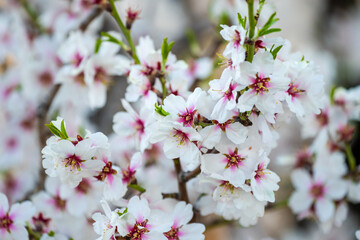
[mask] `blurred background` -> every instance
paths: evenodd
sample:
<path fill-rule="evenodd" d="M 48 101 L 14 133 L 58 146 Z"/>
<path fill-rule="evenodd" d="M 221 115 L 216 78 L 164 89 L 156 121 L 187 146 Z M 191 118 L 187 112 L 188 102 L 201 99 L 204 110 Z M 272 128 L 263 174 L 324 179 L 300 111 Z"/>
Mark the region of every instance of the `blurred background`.
<path fill-rule="evenodd" d="M 282 31 L 273 35 L 290 40 L 293 52 L 300 51 L 305 55 L 306 59 L 314 61 L 324 75 L 327 93 L 333 85 L 349 88 L 360 84 L 360 0 L 269 0 L 274 6 L 280 19 L 276 27 L 280 27 Z M 163 38 L 168 37 L 170 41 L 175 41 L 173 52 L 180 58 L 188 61 L 200 57 L 208 57 L 216 64 L 218 57 L 215 53 L 221 53 L 224 47 L 219 32 L 219 23 L 236 24 L 236 13 L 240 11 L 236 0 L 129 0 L 141 10 L 140 17 L 133 25 L 132 32 L 136 43 L 139 36 L 150 35 L 154 40 L 156 47 L 160 49 Z M 256 240 L 261 239 L 298 240 L 303 239 L 316 240 L 320 239 L 329 240 L 355 239 L 354 231 L 360 228 L 360 206 L 350 205 L 349 216 L 341 228 L 335 228 L 326 234 L 321 231 L 315 222 L 308 220 L 298 222 L 295 217 L 286 206 L 267 210 L 264 217 L 260 219 L 258 225 L 250 228 L 241 228 L 237 226 L 216 226 L 207 230 L 206 239 L 213 240 Z M 271 153 L 272 169 L 281 176 L 280 189 L 276 194 L 277 202 L 281 202 L 289 197 L 293 189 L 289 180 L 289 173 L 291 169 L 277 164 L 278 157 L 287 154 L 291 154 L 302 148 L 305 144 L 300 136 L 300 124 L 293 122 L 279 130 L 281 135 L 278 147 Z M 90 112 L 89 118 L 95 129 L 107 135 L 112 133 L 112 119 L 114 114 L 121 110 L 120 99 L 124 96 L 126 85 L 125 78 L 124 81 L 116 81 L 109 90 L 107 102 L 104 108 Z M 113 30 L 118 28 L 115 22 L 109 14 L 104 14 L 103 30 Z M 356 159 L 360 159 L 359 123 L 353 149 Z M 16 0 L 0 0 L 0 7 L 6 8 Z M 209 79 L 219 78 L 221 71 L 214 71 Z M 35 4 L 46 8 L 45 0 L 36 0 Z M 0 32 L 4 31 L 6 23 L 0 18 Z M 223 12 L 229 13 L 229 17 L 224 17 Z M 126 0 L 118 2 L 120 7 L 122 3 Z M 67 0 L 55 0 L 61 2 Z"/>
<path fill-rule="evenodd" d="M 307 59 L 314 61 L 324 76 L 327 94 L 333 85 L 349 88 L 360 84 L 360 0 L 274 0 L 269 2 L 273 4 L 280 20 L 277 24 L 283 31 L 272 35 L 290 40 L 293 52 L 301 51 Z M 224 47 L 221 43 L 221 37 L 218 31 L 218 23 L 222 21 L 221 16 L 222 11 L 233 14 L 233 19 L 228 19 L 228 24 L 232 23 L 236 13 L 240 11 L 237 7 L 236 0 L 157 0 L 155 6 L 153 1 L 138 1 L 141 12 L 140 18 L 134 23 L 133 30 L 134 36 L 150 35 L 154 40 L 157 48 L 161 47 L 162 39 L 166 37 L 175 42 L 173 52 L 181 59 L 189 59 L 193 57 L 204 56 L 209 57 L 216 61 L 217 57 L 216 53 L 221 53 Z M 257 226 L 249 228 L 240 228 L 236 226 L 217 226 L 207 231 L 206 239 L 213 240 L 233 240 L 237 239 L 246 240 L 271 239 L 298 240 L 302 239 L 323 240 L 355 239 L 354 231 L 360 228 L 360 206 L 350 205 L 349 216 L 341 228 L 335 228 L 325 235 L 314 221 L 306 220 L 298 222 L 295 217 L 286 206 L 280 208 L 267 210 L 264 218 L 260 219 Z M 277 193 L 277 202 L 281 202 L 290 196 L 293 189 L 288 175 L 291 169 L 276 164 L 278 157 L 287 154 L 291 154 L 302 148 L 305 144 L 301 137 L 300 124 L 295 122 L 283 127 L 279 130 L 281 135 L 279 145 L 271 154 L 272 168 L 281 176 L 280 189 Z M 119 105 L 108 104 L 105 108 L 95 112 L 94 116 L 109 116 L 109 118 L 92 118 L 104 132 L 111 132 L 111 116 L 119 110 Z M 111 90 L 108 101 L 110 103 L 116 102 L 124 93 L 125 87 L 120 84 Z M 193 56 L 188 42 L 189 31 L 194 33 L 200 47 L 197 51 L 198 56 Z M 356 159 L 360 159 L 359 123 L 353 149 Z M 111 28 L 117 28 L 111 18 L 107 22 Z M 221 73 L 215 71 L 210 79 L 219 77 Z"/>

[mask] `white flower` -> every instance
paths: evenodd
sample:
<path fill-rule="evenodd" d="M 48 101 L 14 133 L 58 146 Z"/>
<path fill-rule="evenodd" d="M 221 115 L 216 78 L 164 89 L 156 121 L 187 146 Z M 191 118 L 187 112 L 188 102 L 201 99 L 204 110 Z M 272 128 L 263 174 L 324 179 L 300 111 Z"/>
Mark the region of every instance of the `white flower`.
<path fill-rule="evenodd" d="M 278 184 L 277 184 L 280 180 L 279 176 L 277 174 L 270 170 L 266 168 L 270 160 L 269 159 L 266 155 L 263 154 L 259 156 L 258 163 L 256 170 L 253 172 L 251 180 L 251 189 L 255 197 L 260 201 L 265 201 L 274 202 L 275 198 L 274 191 L 278 190 L 279 188 Z"/>
<path fill-rule="evenodd" d="M 224 51 L 224 55 L 229 56 L 231 56 L 231 58 L 235 65 L 239 64 L 245 60 L 245 49 L 243 46 L 246 36 L 246 31 L 240 26 L 232 26 L 230 27 L 226 25 L 221 25 L 222 29 L 223 28 L 220 32 L 221 36 L 227 41 L 229 41 Z"/>
<path fill-rule="evenodd" d="M 252 110 L 254 104 L 259 111 L 264 115 L 267 121 L 274 123 L 274 114 L 282 112 L 281 104 L 279 103 L 285 98 L 285 92 L 288 88 L 290 80 L 285 76 L 284 67 L 281 63 L 274 61 L 272 55 L 268 52 L 256 54 L 252 63 L 246 62 L 242 63 L 241 68 L 242 69 L 241 76 L 239 83 L 248 87 L 248 90 L 246 91 L 239 97 L 237 106 L 241 112 Z"/>
<path fill-rule="evenodd" d="M 319 114 L 321 109 L 324 105 L 324 82 L 321 75 L 316 72 L 315 68 L 312 64 L 305 61 L 297 62 L 291 62 L 288 71 L 288 75 L 291 80 L 288 90 L 286 92 L 286 100 L 288 104 L 290 110 L 295 113 L 298 117 L 302 117 L 306 114 Z"/>
<path fill-rule="evenodd" d="M 118 231 L 121 236 L 126 236 L 132 239 L 136 239 L 143 240 L 147 239 L 152 240 L 166 240 L 166 237 L 161 233 L 170 231 L 170 223 L 165 215 L 158 211 L 150 209 L 147 199 L 143 198 L 140 199 L 138 196 L 133 196 L 129 201 L 127 208 L 127 212 L 120 216 L 115 219 L 116 226 Z"/>
<path fill-rule="evenodd" d="M 241 187 L 245 184 L 245 180 L 250 179 L 255 167 L 256 157 L 252 151 L 247 148 L 242 147 L 238 148 L 239 147 L 232 148 L 228 147 L 227 151 L 221 152 L 218 154 L 207 154 L 203 155 L 201 167 L 204 173 L 208 173 L 212 177 L 221 180 L 227 181 L 236 187 Z"/>
<path fill-rule="evenodd" d="M 155 125 L 151 134 L 150 141 L 153 143 L 160 142 L 160 141 L 164 143 L 164 150 L 165 156 L 171 159 L 180 158 L 181 165 L 184 171 L 190 171 L 195 169 L 199 164 L 200 151 L 193 141 L 201 141 L 201 136 L 195 129 L 187 127 L 183 127 L 181 123 L 167 121 L 169 116 L 168 115 L 165 119 L 158 122 Z"/>
<path fill-rule="evenodd" d="M 206 237 L 202 234 L 205 230 L 205 225 L 198 223 L 189 223 L 193 216 L 193 213 L 191 204 L 187 204 L 184 202 L 178 202 L 175 206 L 171 218 L 171 224 L 172 222 L 171 230 L 163 233 L 165 237 L 169 240 L 177 239 L 182 240 L 189 240 L 191 239 L 202 240 Z"/>
<path fill-rule="evenodd" d="M 316 171 L 313 179 L 306 170 L 298 169 L 291 174 L 291 178 L 296 190 L 291 196 L 289 201 L 289 205 L 294 213 L 301 213 L 309 210 L 313 204 L 316 216 L 318 217 L 321 222 L 325 222 L 329 220 L 334 216 L 335 212 L 335 205 L 334 200 L 338 200 L 342 199 L 345 195 L 347 191 L 347 185 L 345 181 L 339 178 L 331 177 L 333 178 L 326 178 L 326 177 L 316 173 Z"/>
<path fill-rule="evenodd" d="M 131 137 L 134 139 L 136 147 L 142 152 L 150 146 L 149 139 L 149 133 L 148 128 L 150 124 L 154 121 L 149 110 L 143 107 L 141 109 L 140 114 L 136 113 L 129 103 L 122 99 L 122 104 L 127 112 L 119 112 L 114 115 L 113 122 L 113 126 L 114 132 L 121 136 Z"/>
<path fill-rule="evenodd" d="M 26 201 L 21 203 L 16 203 L 9 208 L 9 203 L 7 197 L 2 193 L 0 193 L 0 235 L 1 239 L 25 240 L 29 239 L 28 233 L 25 227 L 25 223 L 35 214 L 35 209 L 33 205 L 30 201 Z"/>

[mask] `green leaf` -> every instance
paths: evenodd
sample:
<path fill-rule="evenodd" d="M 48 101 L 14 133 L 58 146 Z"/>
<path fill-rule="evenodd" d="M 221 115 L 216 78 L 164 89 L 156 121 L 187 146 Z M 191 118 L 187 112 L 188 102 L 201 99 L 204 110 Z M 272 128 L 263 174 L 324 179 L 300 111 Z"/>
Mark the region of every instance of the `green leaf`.
<path fill-rule="evenodd" d="M 98 38 L 100 39 L 97 39 L 95 44 L 94 53 L 98 53 L 99 50 L 103 41 L 101 40 L 103 39 Z"/>
<path fill-rule="evenodd" d="M 156 102 L 155 104 L 155 111 L 159 114 L 165 117 L 166 116 L 170 114 L 171 113 L 166 112 L 162 107 L 162 105 L 158 106 Z"/>
<path fill-rule="evenodd" d="M 117 212 L 118 216 L 121 216 L 127 213 L 128 212 L 128 208 L 127 208 L 122 212 Z"/>
<path fill-rule="evenodd" d="M 274 12 L 269 18 L 268 20 L 260 30 L 258 34 L 258 36 L 263 36 L 274 32 L 278 32 L 282 30 L 278 28 L 276 28 L 270 29 L 270 27 L 278 21 L 279 21 L 279 18 L 275 18 L 276 14 L 276 12 Z"/>
<path fill-rule="evenodd" d="M 334 97 L 336 89 L 338 88 L 334 85 L 334 87 L 333 85 L 330 91 L 330 101 L 331 105 L 334 105 L 335 101 Z"/>
<path fill-rule="evenodd" d="M 245 15 L 245 19 L 244 17 L 243 19 L 240 13 L 237 14 L 238 17 L 239 25 L 243 27 L 245 30 L 246 26 L 247 17 Z"/>
<path fill-rule="evenodd" d="M 262 36 L 270 34 L 275 32 L 279 32 L 282 30 L 279 28 L 271 28 L 273 29 L 269 29 L 265 31 L 261 31 L 259 32 L 259 36 Z"/>
<path fill-rule="evenodd" d="M 61 131 L 66 138 L 67 140 L 69 138 L 65 128 L 64 118 L 61 123 Z"/>
<path fill-rule="evenodd" d="M 277 47 L 274 49 L 273 50 L 274 45 L 273 45 L 270 51 L 271 55 L 272 53 L 273 59 L 276 59 L 278 53 L 281 49 L 283 46 L 284 45 L 281 45 Z"/>
<path fill-rule="evenodd" d="M 62 133 L 61 132 L 58 128 L 55 127 L 55 124 L 54 126 L 52 122 L 49 124 L 45 124 L 45 126 L 47 126 L 52 133 L 57 136 L 61 138 Z"/>
<path fill-rule="evenodd" d="M 143 193 L 147 190 L 142 187 L 136 184 L 130 184 L 127 186 L 142 193 Z"/>
<path fill-rule="evenodd" d="M 55 235 L 54 231 L 50 231 L 48 234 L 48 236 L 52 237 L 56 236 Z"/>
<path fill-rule="evenodd" d="M 168 39 L 166 38 L 164 38 L 163 43 L 161 48 L 162 60 L 162 70 L 165 70 L 165 66 L 167 61 L 168 56 L 174 44 L 174 42 L 172 42 L 168 43 Z"/>

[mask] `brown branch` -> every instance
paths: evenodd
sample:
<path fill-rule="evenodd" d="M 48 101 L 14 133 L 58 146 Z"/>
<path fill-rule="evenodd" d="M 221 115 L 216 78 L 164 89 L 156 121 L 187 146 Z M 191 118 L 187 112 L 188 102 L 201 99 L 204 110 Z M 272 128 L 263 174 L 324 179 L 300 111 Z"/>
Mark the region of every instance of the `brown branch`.
<path fill-rule="evenodd" d="M 84 20 L 80 25 L 79 28 L 82 32 L 84 32 L 93 20 L 96 18 L 102 13 L 103 9 L 104 8 L 97 7 L 92 10 L 92 11 Z"/>
<path fill-rule="evenodd" d="M 179 193 L 162 193 L 163 198 L 170 198 L 179 199 Z"/>
<path fill-rule="evenodd" d="M 194 178 L 200 174 L 201 173 L 201 169 L 200 164 L 197 168 L 190 172 L 182 172 L 180 175 L 181 178 L 180 178 L 182 182 L 186 182 L 185 183 L 190 180 Z"/>
<path fill-rule="evenodd" d="M 189 200 L 186 186 L 186 182 L 182 181 L 181 177 L 182 171 L 181 165 L 180 163 L 180 159 L 178 158 L 174 158 L 176 159 L 173 159 L 175 169 L 177 177 L 179 192 L 179 200 L 184 201 L 188 203 L 189 203 Z"/>

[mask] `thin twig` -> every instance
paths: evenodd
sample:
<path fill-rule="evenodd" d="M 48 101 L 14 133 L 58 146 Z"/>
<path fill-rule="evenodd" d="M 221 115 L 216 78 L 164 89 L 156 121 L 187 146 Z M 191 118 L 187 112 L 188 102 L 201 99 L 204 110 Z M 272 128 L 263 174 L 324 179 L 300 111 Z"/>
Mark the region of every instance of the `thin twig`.
<path fill-rule="evenodd" d="M 200 164 L 197 168 L 190 172 L 182 172 L 180 176 L 182 178 L 180 178 L 182 182 L 186 182 L 194 178 L 200 174 L 201 173 L 201 169 Z"/>
<path fill-rule="evenodd" d="M 185 202 L 189 203 L 189 200 L 186 186 L 186 182 L 182 181 L 181 178 L 182 171 L 181 167 L 180 160 L 179 158 L 174 158 L 176 159 L 173 159 L 175 169 L 177 177 L 179 192 L 179 200 L 185 201 Z"/>
<path fill-rule="evenodd" d="M 170 198 L 179 199 L 179 193 L 162 193 L 163 198 Z"/>

